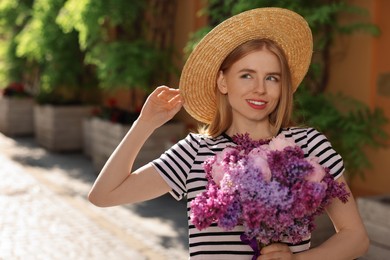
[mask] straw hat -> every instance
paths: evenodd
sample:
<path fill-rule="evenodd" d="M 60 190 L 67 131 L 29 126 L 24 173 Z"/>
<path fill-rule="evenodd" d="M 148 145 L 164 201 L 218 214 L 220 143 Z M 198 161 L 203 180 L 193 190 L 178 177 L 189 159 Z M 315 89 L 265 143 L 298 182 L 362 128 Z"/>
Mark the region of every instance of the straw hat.
<path fill-rule="evenodd" d="M 244 12 L 234 16 L 226 20 L 217 26 L 204 37 L 197 45 L 186 62 L 182 71 L 179 84 L 181 92 L 185 101 L 184 107 L 189 114 L 197 120 L 206 123 L 210 123 L 216 112 L 216 103 L 215 90 L 218 71 L 223 61 L 227 56 L 231 52 L 240 45 L 250 40 L 255 39 L 266 38 L 274 41 L 284 50 L 291 71 L 293 90 L 295 91 L 307 72 L 311 60 L 312 52 L 312 36 L 310 28 L 304 18 L 292 11 L 280 8 L 260 8 Z"/>

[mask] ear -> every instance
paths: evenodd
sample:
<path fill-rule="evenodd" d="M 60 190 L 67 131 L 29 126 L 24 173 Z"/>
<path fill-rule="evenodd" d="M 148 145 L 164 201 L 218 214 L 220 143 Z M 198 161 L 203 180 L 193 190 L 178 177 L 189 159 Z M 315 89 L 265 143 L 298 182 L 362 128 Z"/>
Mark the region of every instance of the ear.
<path fill-rule="evenodd" d="M 219 90 L 222 94 L 226 94 L 228 93 L 227 89 L 226 78 L 225 79 L 224 75 L 222 71 L 219 71 L 219 72 L 217 80 L 217 86 Z"/>

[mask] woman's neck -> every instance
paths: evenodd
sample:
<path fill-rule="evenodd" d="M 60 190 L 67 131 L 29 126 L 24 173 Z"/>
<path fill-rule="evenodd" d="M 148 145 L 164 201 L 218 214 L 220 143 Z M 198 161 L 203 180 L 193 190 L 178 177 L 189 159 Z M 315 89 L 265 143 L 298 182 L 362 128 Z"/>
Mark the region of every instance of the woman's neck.
<path fill-rule="evenodd" d="M 272 126 L 268 123 L 270 122 L 263 123 L 265 122 L 254 122 L 256 123 L 248 124 L 236 124 L 234 123 L 227 129 L 226 134 L 230 136 L 232 136 L 236 134 L 243 134 L 248 133 L 251 138 L 251 139 L 255 140 L 268 139 L 272 138 L 274 136 Z"/>

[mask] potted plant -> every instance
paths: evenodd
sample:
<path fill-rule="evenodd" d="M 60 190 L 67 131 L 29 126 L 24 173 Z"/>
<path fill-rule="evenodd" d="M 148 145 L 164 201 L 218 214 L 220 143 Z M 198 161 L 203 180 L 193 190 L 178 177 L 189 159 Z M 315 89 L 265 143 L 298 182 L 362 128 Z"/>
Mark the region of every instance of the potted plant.
<path fill-rule="evenodd" d="M 34 109 L 34 120 L 35 134 L 38 144 L 50 150 L 57 151 L 73 151 L 82 149 L 82 120 L 89 115 L 90 106 L 86 105 L 87 101 L 92 101 L 98 97 L 88 95 L 97 85 L 94 69 L 90 66 L 84 64 L 85 53 L 80 49 L 77 31 L 64 32 L 56 21 L 59 13 L 65 2 L 61 0 L 35 0 L 32 9 L 32 16 L 16 37 L 17 45 L 17 54 L 35 63 L 37 68 L 36 77 L 34 81 L 36 105 Z"/>
<path fill-rule="evenodd" d="M 93 163 L 96 170 L 100 170 L 104 164 L 131 127 L 134 120 L 138 117 L 138 113 L 133 113 L 123 109 L 119 108 L 115 99 L 111 98 L 102 106 L 94 108 L 92 114 L 93 116 L 84 121 L 84 127 L 85 153 L 92 158 Z M 185 133 L 185 125 L 181 122 L 173 120 L 157 129 L 150 137 L 140 151 L 133 167 L 139 167 L 156 158 L 164 152 L 169 147 L 183 137 Z"/>
<path fill-rule="evenodd" d="M 92 109 L 90 117 L 84 120 L 83 124 L 84 138 L 84 152 L 87 156 L 92 158 L 96 166 L 101 166 L 119 143 L 131 126 L 132 122 L 136 119 L 137 115 L 136 113 L 132 113 L 117 106 L 117 100 L 114 98 L 110 98 L 102 105 L 96 106 Z"/>
<path fill-rule="evenodd" d="M 132 97 L 126 105 L 119 106 L 115 98 L 102 99 L 102 105 L 95 109 L 95 113 L 84 123 L 85 131 L 85 153 L 91 157 L 97 169 L 99 170 L 129 129 L 134 120 L 138 117 L 140 108 L 149 92 L 161 82 L 167 82 L 171 74 L 174 70 L 172 64 L 172 36 L 175 1 L 157 1 L 153 0 L 143 1 L 118 1 L 114 4 L 110 1 L 94 1 L 90 3 L 80 3 L 75 0 L 70 0 L 65 5 L 58 20 L 65 31 L 77 30 L 79 34 L 79 41 L 83 50 L 86 54 L 86 62 L 95 67 L 100 86 L 106 96 L 118 90 L 125 91 Z M 149 161 L 165 151 L 165 142 L 181 136 L 184 132 L 184 124 L 177 122 L 171 122 L 156 132 L 139 156 L 136 167 L 144 162 Z"/>
<path fill-rule="evenodd" d="M 13 82 L 3 89 L 0 95 L 0 132 L 10 136 L 33 135 L 33 113 L 32 113 L 34 102 L 32 98 L 31 94 L 26 91 L 24 84 L 17 82 Z"/>
<path fill-rule="evenodd" d="M 0 131 L 5 134 L 10 136 L 29 135 L 33 135 L 33 115 L 32 110 L 34 102 L 31 93 L 30 85 L 26 80 L 31 72 L 32 67 L 28 60 L 17 56 L 16 51 L 17 44 L 16 40 L 16 36 L 27 22 L 30 17 L 30 13 L 32 5 L 31 1 L 26 1 L 20 0 L 16 6 L 12 1 L 5 2 L 0 5 L 0 22 L 1 26 L 0 33 L 0 48 L 2 56 L 0 66 L 0 82 L 11 82 L 0 90 Z"/>

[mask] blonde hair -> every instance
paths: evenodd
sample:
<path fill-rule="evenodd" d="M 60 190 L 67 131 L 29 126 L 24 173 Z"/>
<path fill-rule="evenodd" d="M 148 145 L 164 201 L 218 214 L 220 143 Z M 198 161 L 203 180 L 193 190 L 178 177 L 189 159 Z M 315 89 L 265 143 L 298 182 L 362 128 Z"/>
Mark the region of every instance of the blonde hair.
<path fill-rule="evenodd" d="M 255 39 L 244 43 L 232 51 L 225 59 L 220 67 L 220 71 L 226 72 L 234 63 L 246 55 L 255 51 L 265 49 L 275 54 L 279 60 L 281 67 L 281 97 L 275 110 L 270 114 L 269 119 L 272 129 L 273 135 L 276 135 L 282 127 L 286 127 L 290 122 L 293 101 L 292 100 L 293 93 L 291 75 L 286 57 L 282 49 L 274 42 L 268 39 Z M 218 89 L 215 83 L 215 90 L 217 111 L 211 123 L 198 129 L 200 133 L 213 137 L 218 136 L 229 128 L 232 123 L 232 115 L 231 108 L 226 95 L 223 95 Z"/>

